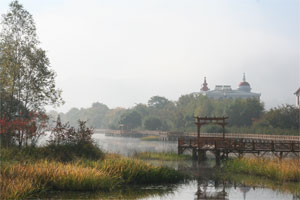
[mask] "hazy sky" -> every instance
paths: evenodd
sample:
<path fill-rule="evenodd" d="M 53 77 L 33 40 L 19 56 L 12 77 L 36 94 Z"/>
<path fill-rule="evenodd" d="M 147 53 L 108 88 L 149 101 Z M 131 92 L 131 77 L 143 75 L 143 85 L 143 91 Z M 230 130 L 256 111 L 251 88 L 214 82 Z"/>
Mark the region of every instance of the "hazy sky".
<path fill-rule="evenodd" d="M 23 5 L 33 16 L 36 22 L 38 35 L 41 42 L 41 47 L 46 50 L 52 66 L 57 74 L 57 86 L 63 90 L 63 97 L 67 104 L 56 110 L 67 112 L 71 107 L 88 107 L 94 102 L 99 101 L 113 108 L 118 106 L 131 107 L 138 103 L 147 103 L 150 97 L 156 95 L 163 96 L 171 100 L 176 100 L 183 94 L 199 91 L 205 75 L 209 88 L 214 89 L 215 85 L 222 84 L 231 85 L 233 89 L 237 88 L 244 72 L 253 92 L 261 93 L 261 100 L 265 103 L 267 108 L 287 103 L 294 104 L 295 98 L 294 93 L 300 84 L 300 0 L 294 0 L 153 0 L 84 0 L 19 0 Z M 7 13 L 9 0 L 0 0 L 0 14 Z"/>

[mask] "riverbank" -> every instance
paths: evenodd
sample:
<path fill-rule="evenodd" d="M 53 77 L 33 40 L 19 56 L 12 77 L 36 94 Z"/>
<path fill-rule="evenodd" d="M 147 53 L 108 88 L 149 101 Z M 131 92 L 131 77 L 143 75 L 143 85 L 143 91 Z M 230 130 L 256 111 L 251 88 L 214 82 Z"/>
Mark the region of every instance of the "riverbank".
<path fill-rule="evenodd" d="M 146 136 L 139 139 L 143 140 L 141 141 L 160 141 L 160 136 Z"/>
<path fill-rule="evenodd" d="M 229 173 L 244 174 L 254 176 L 265 177 L 272 180 L 282 182 L 293 182 L 300 183 L 300 159 L 289 159 L 281 160 L 273 158 L 243 158 L 241 159 L 234 159 L 230 160 L 225 163 L 225 171 Z"/>
<path fill-rule="evenodd" d="M 183 154 L 179 155 L 177 153 L 171 152 L 163 152 L 159 153 L 155 152 L 138 152 L 140 153 L 135 153 L 133 156 L 134 158 L 148 160 L 153 160 L 170 161 L 178 161 L 191 160 L 192 158 L 192 156 L 191 155 L 187 155 Z"/>
<path fill-rule="evenodd" d="M 141 160 L 103 154 L 97 159 L 87 159 L 86 155 L 81 157 L 77 153 L 71 152 L 62 152 L 56 151 L 57 157 L 49 156 L 45 156 L 48 148 L 40 147 L 41 148 L 21 149 L 17 155 L 14 149 L 1 149 L 1 169 L 0 171 L 1 199 L 20 199 L 37 197 L 47 191 L 114 191 L 128 185 L 148 185 L 155 184 L 176 183 L 184 179 L 182 174 L 174 169 L 166 167 L 160 167 L 154 166 Z M 61 161 L 61 156 L 58 154 L 69 154 L 71 155 L 76 154 L 73 160 Z M 40 152 L 44 157 L 38 156 Z M 49 152 L 49 155 L 54 155 Z M 66 148 L 59 148 L 66 150 Z"/>

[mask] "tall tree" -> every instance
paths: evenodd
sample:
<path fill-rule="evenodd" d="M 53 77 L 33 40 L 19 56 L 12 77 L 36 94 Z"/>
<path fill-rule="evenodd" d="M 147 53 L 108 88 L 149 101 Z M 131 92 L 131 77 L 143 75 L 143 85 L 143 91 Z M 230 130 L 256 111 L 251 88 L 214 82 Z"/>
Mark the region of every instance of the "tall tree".
<path fill-rule="evenodd" d="M 19 105 L 29 110 L 33 110 L 38 111 L 43 110 L 44 106 L 49 104 L 58 105 L 63 102 L 61 96 L 61 91 L 56 88 L 55 83 L 55 72 L 50 67 L 50 62 L 46 55 L 45 51 L 38 46 L 40 42 L 37 40 L 36 27 L 32 15 L 27 11 L 23 7 L 17 0 L 10 2 L 8 13 L 2 16 L 0 38 L 0 87 L 1 96 L 5 94 L 6 98 L 8 101 L 9 111 L 5 114 L 10 118 L 16 117 L 14 115 L 20 116 L 20 111 L 16 113 L 13 111 L 15 106 L 13 102 L 16 101 L 20 102 Z M 0 110 L 2 117 L 3 113 L 3 101 L 1 101 Z"/>
<path fill-rule="evenodd" d="M 125 113 L 122 115 L 119 123 L 124 125 L 128 128 L 131 129 L 141 126 L 142 123 L 141 116 L 137 111 L 131 111 L 126 113 Z"/>
<path fill-rule="evenodd" d="M 148 102 L 148 106 L 151 107 L 160 109 L 165 107 L 169 102 L 169 100 L 164 97 L 158 96 L 153 96 L 153 98 L 152 96 Z"/>
<path fill-rule="evenodd" d="M 60 90 L 55 87 L 55 72 L 50 67 L 50 63 L 44 50 L 39 47 L 39 43 L 36 32 L 36 27 L 32 15 L 27 11 L 23 7 L 17 0 L 10 2 L 8 13 L 2 16 L 0 38 L 0 118 L 5 118 L 7 123 L 18 122 L 30 122 L 30 124 L 39 124 L 39 122 L 34 122 L 31 120 L 40 120 L 37 118 L 32 118 L 28 113 L 44 112 L 44 106 L 49 104 L 56 105 L 63 103 Z M 11 130 L 5 135 L 10 135 L 9 140 L 17 139 L 20 147 L 23 145 L 23 140 L 26 144 L 28 137 L 34 136 L 25 129 L 20 126 Z M 1 138 L 1 142 L 5 141 L 2 133 Z"/>

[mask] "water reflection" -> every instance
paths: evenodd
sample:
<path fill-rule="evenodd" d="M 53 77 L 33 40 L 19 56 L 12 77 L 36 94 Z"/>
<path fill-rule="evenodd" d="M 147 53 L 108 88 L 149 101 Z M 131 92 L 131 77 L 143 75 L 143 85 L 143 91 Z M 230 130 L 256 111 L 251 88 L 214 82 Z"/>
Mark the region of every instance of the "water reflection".
<path fill-rule="evenodd" d="M 154 160 L 148 161 L 155 165 L 165 165 L 179 170 L 187 174 L 192 178 L 185 182 L 174 185 L 163 185 L 147 187 L 129 187 L 113 193 L 57 193 L 49 194 L 48 198 L 73 199 L 136 199 L 159 200 L 184 200 L 197 199 L 234 200 L 300 200 L 300 195 L 298 189 L 284 189 L 288 184 L 283 186 L 279 185 L 274 186 L 262 179 L 247 176 L 243 177 L 239 175 L 235 177 L 223 177 L 218 173 L 219 169 L 216 165 L 214 158 L 208 156 L 207 160 L 201 163 L 190 161 L 160 161 Z M 126 156 L 130 156 L 137 152 L 142 152 L 146 151 L 153 152 L 177 152 L 177 142 L 147 141 L 142 141 L 138 138 L 110 137 L 103 134 L 95 134 L 93 137 L 98 144 L 107 152 L 119 153 Z M 290 186 L 294 187 L 295 184 Z"/>

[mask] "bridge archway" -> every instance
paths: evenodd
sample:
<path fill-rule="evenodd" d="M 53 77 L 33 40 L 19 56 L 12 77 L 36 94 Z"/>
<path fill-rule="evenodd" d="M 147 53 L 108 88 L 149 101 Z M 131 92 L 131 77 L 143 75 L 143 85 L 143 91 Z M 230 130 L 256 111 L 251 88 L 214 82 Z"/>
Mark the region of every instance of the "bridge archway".
<path fill-rule="evenodd" d="M 197 119 L 196 120 L 195 124 L 197 125 L 197 137 L 199 142 L 200 136 L 200 131 L 201 127 L 205 125 L 212 124 L 220 125 L 222 128 L 222 135 L 224 140 L 225 138 L 225 125 L 227 125 L 226 119 L 228 119 L 228 117 L 200 117 L 198 116 L 193 118 Z"/>

